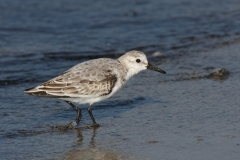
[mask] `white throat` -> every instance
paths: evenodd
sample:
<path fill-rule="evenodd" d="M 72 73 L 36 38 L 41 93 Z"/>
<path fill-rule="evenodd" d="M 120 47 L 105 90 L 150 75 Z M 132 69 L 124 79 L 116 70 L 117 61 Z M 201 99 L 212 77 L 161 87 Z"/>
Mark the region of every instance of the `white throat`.
<path fill-rule="evenodd" d="M 141 71 L 142 70 L 137 70 L 133 68 L 129 68 L 127 73 L 126 78 L 127 80 L 131 78 L 133 76 Z"/>

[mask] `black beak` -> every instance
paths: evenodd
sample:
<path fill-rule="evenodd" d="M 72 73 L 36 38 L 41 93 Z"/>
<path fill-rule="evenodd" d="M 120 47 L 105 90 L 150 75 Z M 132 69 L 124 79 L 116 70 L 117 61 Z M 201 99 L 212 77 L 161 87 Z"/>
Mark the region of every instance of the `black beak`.
<path fill-rule="evenodd" d="M 147 69 L 148 69 L 159 72 L 163 73 L 161 74 L 166 74 L 166 72 L 156 67 L 149 63 L 148 62 Z"/>

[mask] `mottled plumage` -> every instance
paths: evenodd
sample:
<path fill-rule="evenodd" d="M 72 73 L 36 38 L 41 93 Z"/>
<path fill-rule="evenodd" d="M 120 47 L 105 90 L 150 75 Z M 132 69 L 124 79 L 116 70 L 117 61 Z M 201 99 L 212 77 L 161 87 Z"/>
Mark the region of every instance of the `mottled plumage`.
<path fill-rule="evenodd" d="M 144 53 L 137 51 L 130 51 L 122 56 L 116 60 L 106 58 L 102 58 L 88 61 L 81 63 L 73 67 L 67 71 L 57 77 L 46 82 L 34 88 L 29 89 L 25 90 L 27 95 L 43 97 L 47 97 L 63 99 L 77 110 L 78 114 L 81 114 L 81 110 L 74 106 L 70 101 L 80 103 L 78 104 L 90 103 L 89 112 L 95 125 L 97 125 L 91 113 L 91 108 L 92 104 L 106 99 L 113 95 L 116 92 L 125 84 L 128 79 L 142 70 L 150 69 L 164 73 L 165 72 L 149 64 Z M 77 122 L 78 124 L 81 118 L 78 116 Z"/>
<path fill-rule="evenodd" d="M 73 67 L 64 73 L 57 77 L 29 90 L 25 90 L 27 95 L 31 95 L 38 96 L 37 94 L 39 93 L 39 96 L 61 98 L 64 97 L 80 97 L 105 96 L 111 93 L 112 90 L 116 83 L 118 78 L 122 80 L 119 82 L 123 85 L 125 83 L 124 79 L 124 75 L 126 75 L 127 71 L 121 64 L 120 62 L 115 60 L 102 58 L 102 59 L 91 60 L 86 62 L 81 63 Z M 120 68 L 122 72 L 117 72 L 115 71 Z M 41 92 L 45 91 L 45 95 Z"/>

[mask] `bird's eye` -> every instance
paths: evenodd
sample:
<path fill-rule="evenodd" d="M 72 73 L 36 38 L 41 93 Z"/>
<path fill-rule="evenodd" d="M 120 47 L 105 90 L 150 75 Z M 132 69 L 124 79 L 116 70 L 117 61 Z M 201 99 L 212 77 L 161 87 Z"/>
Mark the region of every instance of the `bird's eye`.
<path fill-rule="evenodd" d="M 139 63 L 142 61 L 140 59 L 136 59 L 136 62 Z"/>

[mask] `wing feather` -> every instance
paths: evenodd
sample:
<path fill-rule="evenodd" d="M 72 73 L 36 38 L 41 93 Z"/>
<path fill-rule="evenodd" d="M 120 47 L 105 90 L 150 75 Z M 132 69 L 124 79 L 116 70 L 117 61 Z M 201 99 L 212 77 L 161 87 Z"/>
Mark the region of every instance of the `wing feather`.
<path fill-rule="evenodd" d="M 77 97 L 100 96 L 104 96 L 110 94 L 116 83 L 118 78 L 114 71 L 112 67 L 106 67 L 105 63 L 96 63 L 93 59 L 91 66 L 89 63 L 92 61 L 88 61 L 75 66 L 69 70 L 65 72 L 59 76 L 40 85 L 34 88 L 25 91 L 27 95 L 47 97 L 53 97 L 57 98 L 68 97 Z M 83 63 L 88 63 L 87 68 Z M 119 63 L 115 60 L 113 60 L 114 63 Z M 115 64 L 118 65 L 120 64 Z"/>

